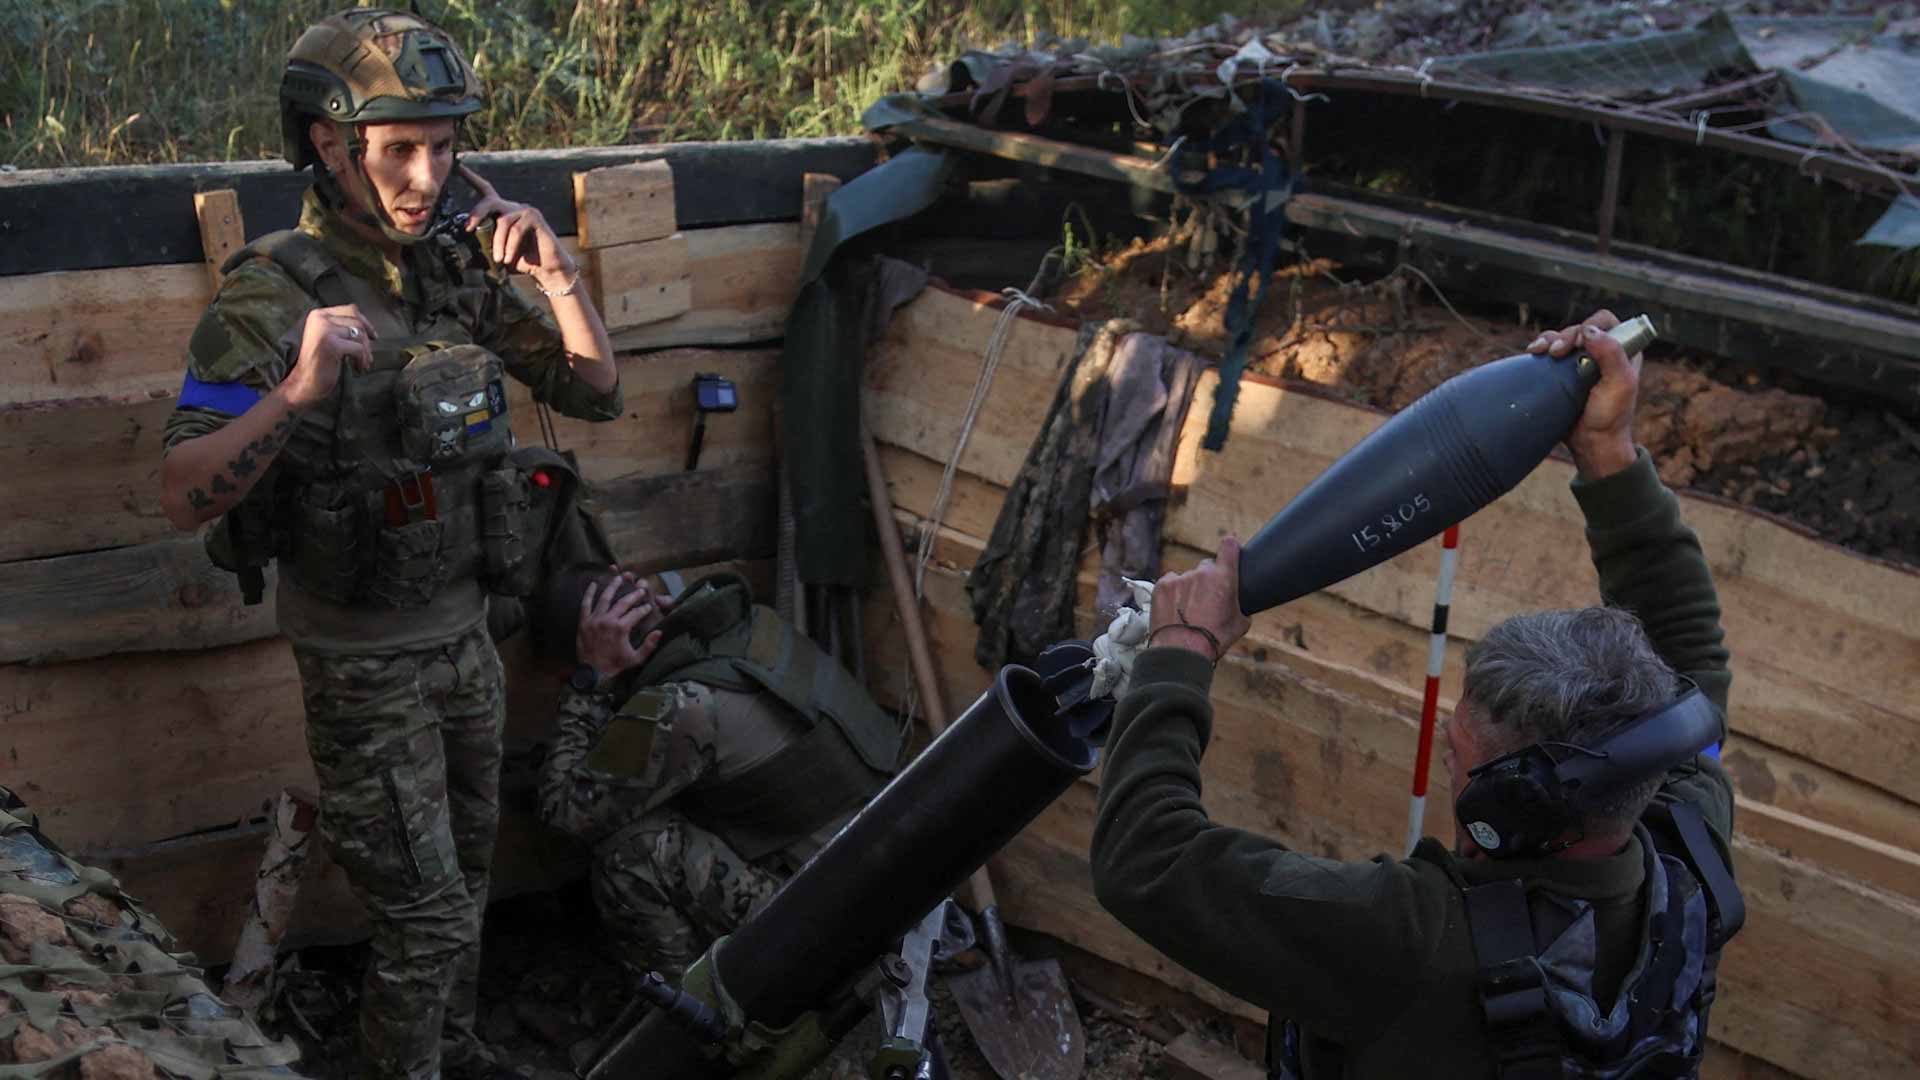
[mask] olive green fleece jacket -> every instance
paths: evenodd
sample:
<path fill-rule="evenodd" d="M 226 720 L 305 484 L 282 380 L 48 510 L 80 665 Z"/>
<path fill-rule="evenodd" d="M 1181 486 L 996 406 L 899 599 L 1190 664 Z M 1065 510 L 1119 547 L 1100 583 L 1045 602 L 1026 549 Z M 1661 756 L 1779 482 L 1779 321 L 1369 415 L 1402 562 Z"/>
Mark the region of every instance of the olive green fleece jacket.
<path fill-rule="evenodd" d="M 1595 988 L 1611 999 L 1637 952 L 1644 915 L 1644 866 L 1640 842 L 1604 859 L 1458 860 L 1436 840 L 1424 839 L 1413 858 L 1345 862 L 1289 851 L 1267 837 L 1211 823 L 1201 802 L 1200 762 L 1211 732 L 1210 664 L 1190 649 L 1154 648 L 1139 655 L 1127 696 L 1119 703 L 1103 775 L 1091 857 L 1096 895 L 1119 920 L 1165 954 L 1228 992 L 1299 1024 L 1308 1042 L 1307 1077 L 1492 1076 L 1474 985 L 1476 965 L 1462 894 L 1463 886 L 1509 878 L 1594 904 L 1602 960 Z M 1701 546 L 1642 449 L 1635 464 L 1611 477 L 1573 482 L 1605 603 L 1636 613 L 1663 658 L 1698 684 L 1724 715 L 1730 681 L 1717 597 Z M 1731 832 L 1732 792 L 1718 761 L 1704 756 L 1668 774 L 1666 790 L 1698 806 L 1723 847 Z M 1328 1043 L 1344 1047 L 1345 1071 L 1329 1069 Z"/>

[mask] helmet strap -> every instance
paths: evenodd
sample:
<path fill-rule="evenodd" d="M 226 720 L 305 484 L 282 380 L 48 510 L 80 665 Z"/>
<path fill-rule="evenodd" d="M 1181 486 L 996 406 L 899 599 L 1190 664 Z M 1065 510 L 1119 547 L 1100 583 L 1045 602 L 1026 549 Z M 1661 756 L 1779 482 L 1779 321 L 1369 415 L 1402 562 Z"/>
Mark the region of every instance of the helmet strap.
<path fill-rule="evenodd" d="M 350 220 L 369 228 L 377 229 L 390 241 L 406 249 L 429 238 L 434 231 L 430 227 L 427 233 L 418 235 L 399 229 L 387 214 L 364 166 L 364 160 L 367 148 L 358 123 L 334 121 L 347 150 L 350 165 L 344 177 L 334 177 L 343 188 L 342 194 L 350 190 L 355 197 L 351 199 L 342 198 L 337 209 Z M 448 195 L 444 184 L 431 221 L 437 218 L 439 209 Z"/>

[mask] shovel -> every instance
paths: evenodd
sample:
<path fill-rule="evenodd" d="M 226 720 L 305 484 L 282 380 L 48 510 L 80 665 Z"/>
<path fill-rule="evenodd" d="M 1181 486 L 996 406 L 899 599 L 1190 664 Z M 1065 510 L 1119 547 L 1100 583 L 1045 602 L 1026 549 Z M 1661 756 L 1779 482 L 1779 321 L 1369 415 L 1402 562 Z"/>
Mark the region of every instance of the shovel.
<path fill-rule="evenodd" d="M 970 880 L 989 962 L 976 970 L 947 978 L 968 1030 L 1000 1080 L 1076 1080 L 1084 1071 L 1085 1035 L 1063 971 L 1055 960 L 1019 961 L 1009 950 L 990 876 L 984 865 L 975 870 Z M 936 738 L 946 729 L 947 719 L 898 530 L 891 513 L 891 500 L 874 441 L 863 423 L 861 435 L 870 499 L 889 579 L 905 631 L 911 667 L 923 701 L 930 731 Z"/>
<path fill-rule="evenodd" d="M 947 984 L 982 1055 L 1001 1080 L 1074 1080 L 1083 1073 L 1085 1052 L 1085 1034 L 1064 973 L 1055 959 L 1021 960 L 1010 953 L 988 873 L 983 865 L 971 879 L 989 962 L 973 970 L 948 976 Z"/>

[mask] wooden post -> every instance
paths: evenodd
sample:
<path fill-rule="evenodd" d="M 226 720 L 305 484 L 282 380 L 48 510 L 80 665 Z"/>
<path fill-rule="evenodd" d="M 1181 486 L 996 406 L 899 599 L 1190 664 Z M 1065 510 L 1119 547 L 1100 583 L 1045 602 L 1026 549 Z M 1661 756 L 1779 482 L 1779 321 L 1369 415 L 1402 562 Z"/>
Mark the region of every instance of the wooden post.
<path fill-rule="evenodd" d="M 918 689 L 930 733 L 936 739 L 947 729 L 948 715 L 921 610 L 897 526 L 892 514 L 892 499 L 873 435 L 863 419 L 860 431 L 863 460 L 873 518 L 879 540 L 885 568 L 906 641 L 910 668 Z M 972 872 L 967 884 L 975 912 L 983 914 L 998 904 L 988 867 L 984 863 Z"/>
<path fill-rule="evenodd" d="M 236 192 L 232 188 L 194 193 L 194 204 L 203 246 L 204 257 L 212 290 L 217 293 L 223 278 L 221 268 L 232 254 L 244 246 L 246 241 L 244 223 Z"/>
<path fill-rule="evenodd" d="M 288 928 L 308 862 L 308 842 L 319 813 L 314 797 L 291 788 L 283 790 L 272 809 L 272 831 L 257 875 L 253 900 L 221 992 L 224 1000 L 250 1010 L 257 1009 L 269 996 L 277 946 Z"/>
<path fill-rule="evenodd" d="M 1611 245 L 1616 216 L 1626 131 L 1618 127 L 1611 129 L 1607 147 L 1607 154 L 1602 194 L 1598 212 L 1597 254 L 1607 255 Z"/>

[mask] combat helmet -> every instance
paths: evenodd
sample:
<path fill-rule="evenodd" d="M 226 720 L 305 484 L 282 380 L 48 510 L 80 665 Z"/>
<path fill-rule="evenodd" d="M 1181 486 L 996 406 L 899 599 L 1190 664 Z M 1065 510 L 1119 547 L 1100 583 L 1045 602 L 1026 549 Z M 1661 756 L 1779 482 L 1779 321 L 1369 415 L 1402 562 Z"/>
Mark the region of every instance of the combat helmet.
<path fill-rule="evenodd" d="M 387 9 L 355 8 L 335 14 L 308 28 L 290 50 L 279 93 L 284 156 L 297 170 L 321 164 L 307 131 L 313 120 L 331 120 L 341 129 L 356 165 L 347 182 L 364 185 L 362 195 L 373 195 L 359 158 L 365 147 L 359 130 L 362 123 L 460 118 L 480 110 L 484 100 L 477 75 L 446 32 L 417 15 Z M 394 228 L 376 199 L 369 200 L 378 226 L 398 243 L 413 243 L 421 238 Z M 323 169 L 315 169 L 323 193 L 338 201 Z"/>

